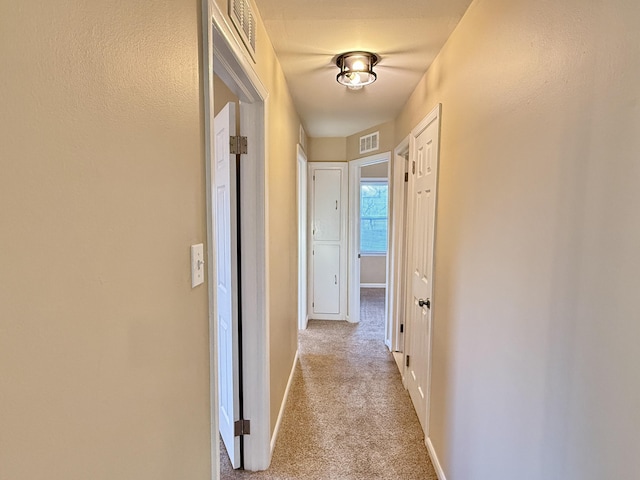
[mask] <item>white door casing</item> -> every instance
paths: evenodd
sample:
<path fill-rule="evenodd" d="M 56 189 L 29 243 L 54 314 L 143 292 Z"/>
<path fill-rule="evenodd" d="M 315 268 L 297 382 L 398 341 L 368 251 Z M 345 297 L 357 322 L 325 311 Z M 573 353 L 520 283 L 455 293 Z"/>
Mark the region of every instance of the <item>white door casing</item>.
<path fill-rule="evenodd" d="M 428 418 L 429 407 L 432 331 L 434 236 L 435 228 L 436 196 L 439 144 L 440 104 L 411 132 L 411 217 L 412 221 L 411 250 L 408 289 L 410 295 L 408 308 L 407 343 L 404 354 L 410 356 L 405 375 L 405 381 L 426 437 L 429 435 Z"/>
<path fill-rule="evenodd" d="M 229 153 L 229 137 L 235 135 L 235 104 L 229 102 L 214 119 L 215 143 L 215 153 L 214 166 L 215 172 L 214 207 L 216 227 L 215 231 L 217 250 L 216 266 L 217 270 L 216 280 L 218 317 L 219 428 L 233 467 L 238 469 L 241 465 L 239 437 L 235 437 L 234 424 L 239 418 L 239 389 L 238 320 L 238 279 L 236 169 L 235 156 Z"/>
<path fill-rule="evenodd" d="M 405 181 L 405 173 L 407 171 L 409 144 L 409 135 L 396 148 L 394 152 L 394 160 L 392 164 L 391 201 L 392 209 L 389 252 L 389 261 L 388 310 L 388 316 L 391 321 L 391 342 L 393 351 L 404 352 L 404 334 L 401 325 L 405 323 L 405 309 L 406 297 L 405 293 L 406 277 L 406 243 L 408 238 L 407 231 L 407 204 L 406 200 L 408 185 L 408 181 Z"/>
<path fill-rule="evenodd" d="M 302 147 L 299 143 L 297 146 L 297 181 L 298 213 L 298 315 L 298 326 L 300 330 L 306 329 L 308 321 L 307 304 L 307 289 L 308 283 L 307 274 L 307 194 L 307 157 Z"/>

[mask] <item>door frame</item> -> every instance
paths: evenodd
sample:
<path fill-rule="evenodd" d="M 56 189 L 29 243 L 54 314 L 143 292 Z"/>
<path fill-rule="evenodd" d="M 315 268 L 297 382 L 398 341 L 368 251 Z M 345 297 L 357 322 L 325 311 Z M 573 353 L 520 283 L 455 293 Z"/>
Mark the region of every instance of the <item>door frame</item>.
<path fill-rule="evenodd" d="M 215 0 L 203 1 L 203 70 L 204 82 L 207 226 L 207 271 L 209 304 L 209 343 L 212 479 L 219 478 L 220 456 L 218 408 L 217 326 L 215 240 L 213 214 L 214 136 L 213 125 L 214 99 L 213 74 L 218 75 L 240 99 L 240 116 L 241 134 L 251 139 L 247 155 L 242 159 L 249 168 L 242 168 L 241 183 L 251 188 L 242 188 L 240 203 L 242 212 L 241 227 L 243 231 L 241 247 L 243 261 L 241 266 L 244 324 L 242 339 L 244 351 L 243 362 L 244 418 L 251 420 L 251 434 L 244 437 L 244 467 L 248 470 L 262 470 L 267 468 L 271 460 L 270 437 L 270 384 L 268 336 L 269 326 L 269 296 L 267 247 L 266 242 L 268 237 L 266 172 L 268 159 L 266 153 L 266 119 L 268 111 L 268 93 L 255 72 L 241 40 L 230 26 Z"/>
<path fill-rule="evenodd" d="M 387 179 L 390 180 L 391 152 L 385 152 L 349 161 L 349 239 L 348 243 L 349 247 L 348 253 L 349 263 L 348 302 L 348 322 L 359 323 L 360 319 L 360 258 L 358 257 L 360 248 L 360 193 L 361 169 L 366 166 L 388 162 Z M 387 247 L 386 266 L 386 286 L 388 291 L 389 269 L 389 247 Z M 389 345 L 387 337 L 388 327 L 388 315 L 385 307 L 385 344 Z M 388 206 L 389 217 L 392 211 Z"/>
<path fill-rule="evenodd" d="M 409 134 L 398 145 L 394 150 L 394 158 L 392 167 L 391 196 L 392 214 L 390 230 L 389 261 L 389 272 L 387 314 L 390 319 L 390 325 L 391 347 L 392 351 L 404 352 L 404 333 L 400 331 L 401 324 L 406 325 L 405 312 L 405 297 L 407 262 L 407 230 L 408 224 L 407 209 L 405 203 L 405 196 L 409 188 L 409 182 L 405 180 L 405 173 L 408 173 L 409 151 Z"/>
<path fill-rule="evenodd" d="M 299 330 L 306 330 L 308 322 L 307 293 L 308 277 L 307 252 L 307 229 L 308 207 L 307 197 L 308 195 L 308 163 L 306 154 L 302 146 L 298 143 L 297 148 L 297 192 L 298 226 L 298 326 Z"/>

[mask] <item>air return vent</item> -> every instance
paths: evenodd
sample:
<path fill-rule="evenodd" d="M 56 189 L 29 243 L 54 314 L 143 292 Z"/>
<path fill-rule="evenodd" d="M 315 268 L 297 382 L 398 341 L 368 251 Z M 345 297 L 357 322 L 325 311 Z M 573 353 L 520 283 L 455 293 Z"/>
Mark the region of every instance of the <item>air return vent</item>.
<path fill-rule="evenodd" d="M 250 2 L 249 0 L 229 0 L 229 14 L 234 25 L 241 37 L 247 49 L 251 56 L 255 62 L 256 38 L 256 17 Z"/>
<path fill-rule="evenodd" d="M 379 149 L 379 132 L 374 132 L 374 133 L 360 137 L 359 148 L 359 153 L 361 154 L 370 152 L 375 151 Z"/>

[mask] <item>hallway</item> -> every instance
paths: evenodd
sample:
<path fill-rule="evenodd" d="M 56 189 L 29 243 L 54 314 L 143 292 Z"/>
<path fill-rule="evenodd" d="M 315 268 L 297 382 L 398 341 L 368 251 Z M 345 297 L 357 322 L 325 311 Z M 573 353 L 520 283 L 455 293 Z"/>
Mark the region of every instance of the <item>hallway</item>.
<path fill-rule="evenodd" d="M 223 455 L 221 479 L 247 478 L 282 480 L 286 479 L 349 480 L 373 479 L 432 480 L 437 478 L 428 456 L 420 426 L 392 355 L 384 345 L 384 289 L 362 289 L 361 322 L 357 325 L 332 321 L 310 321 L 308 329 L 299 334 L 299 359 L 271 465 L 268 471 L 252 473 L 230 470 L 228 461 Z"/>

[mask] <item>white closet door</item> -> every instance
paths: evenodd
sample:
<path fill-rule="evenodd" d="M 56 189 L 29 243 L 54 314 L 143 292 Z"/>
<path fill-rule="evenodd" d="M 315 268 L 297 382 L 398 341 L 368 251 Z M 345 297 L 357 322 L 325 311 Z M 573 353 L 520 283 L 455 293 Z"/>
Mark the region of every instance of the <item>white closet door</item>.
<path fill-rule="evenodd" d="M 309 235 L 310 239 L 309 306 L 308 311 L 311 319 L 334 320 L 346 320 L 347 282 L 347 213 L 346 209 L 348 201 L 347 163 L 323 163 L 310 166 L 310 224 Z"/>
<path fill-rule="evenodd" d="M 314 247 L 314 280 L 315 290 L 313 312 L 321 314 L 340 314 L 340 244 L 321 244 Z"/>
<path fill-rule="evenodd" d="M 314 183 L 314 197 L 313 201 L 314 209 L 314 226 L 313 239 L 316 241 L 325 241 L 340 242 L 341 238 L 341 201 L 342 171 L 338 170 L 326 170 L 316 169 Z"/>

